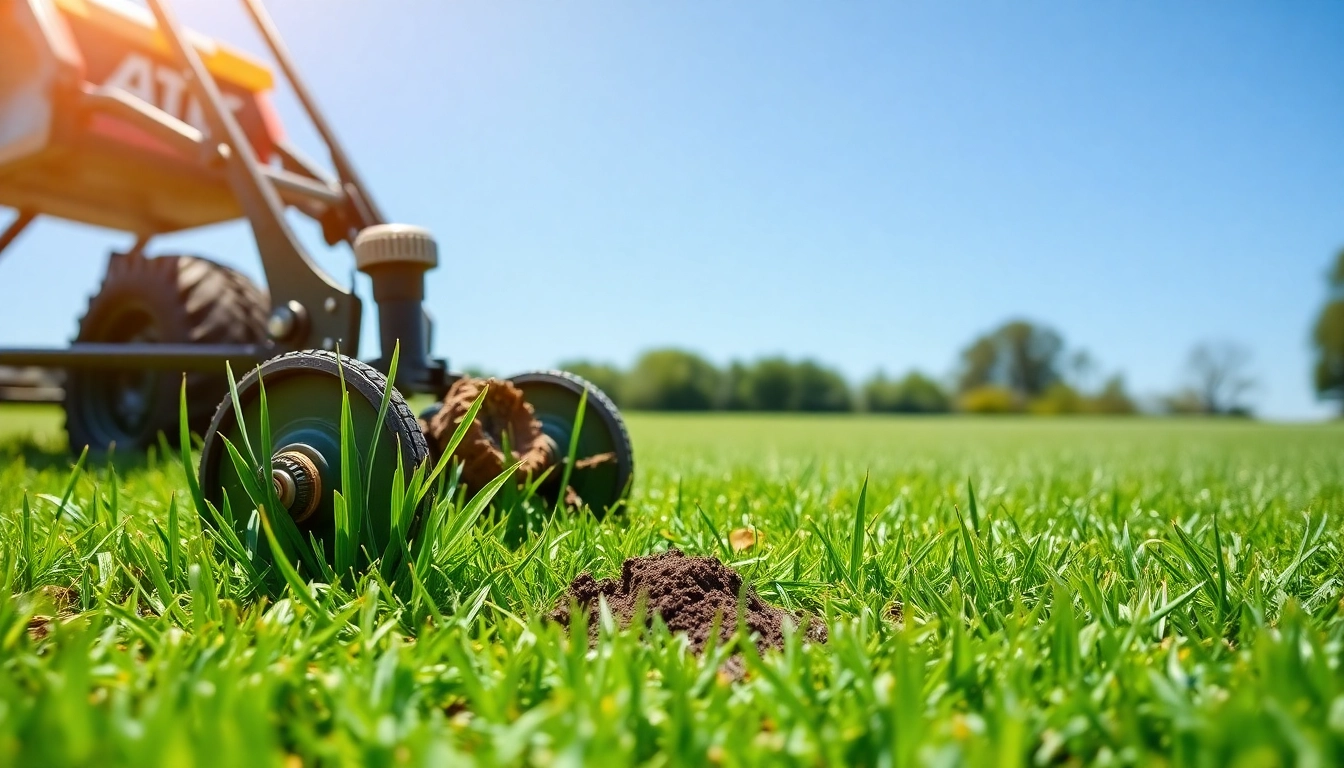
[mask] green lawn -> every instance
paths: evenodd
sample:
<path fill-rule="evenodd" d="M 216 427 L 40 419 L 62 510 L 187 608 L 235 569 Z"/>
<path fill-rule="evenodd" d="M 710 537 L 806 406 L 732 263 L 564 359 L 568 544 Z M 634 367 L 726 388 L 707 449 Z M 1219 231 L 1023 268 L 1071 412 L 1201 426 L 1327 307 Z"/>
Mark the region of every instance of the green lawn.
<path fill-rule="evenodd" d="M 587 516 L 561 517 L 518 536 L 508 520 L 466 521 L 455 505 L 424 547 L 432 567 L 414 588 L 365 575 L 295 591 L 273 574 L 258 577 L 212 532 L 203 536 L 177 455 L 122 456 L 72 476 L 52 409 L 0 410 L 0 765 L 443 765 L 456 759 L 484 764 L 855 764 L 1337 765 L 1344 761 L 1344 431 L 1338 426 L 1275 426 L 1247 422 L 632 415 L 638 480 L 629 514 L 599 523 Z M 759 655 L 744 647 L 745 679 L 718 673 L 728 648 L 697 659 L 664 632 L 605 632 L 592 649 L 541 620 L 570 580 L 584 570 L 614 576 L 623 557 L 669 548 L 725 557 L 771 602 L 825 617 L 831 640 Z M 757 547 L 735 553 L 726 534 L 744 526 L 760 531 Z"/>
<path fill-rule="evenodd" d="M 0 406 L 0 440 L 12 440 L 16 438 L 34 438 L 53 447 L 61 439 L 59 435 L 64 420 L 59 406 L 47 405 L 5 404 Z"/>

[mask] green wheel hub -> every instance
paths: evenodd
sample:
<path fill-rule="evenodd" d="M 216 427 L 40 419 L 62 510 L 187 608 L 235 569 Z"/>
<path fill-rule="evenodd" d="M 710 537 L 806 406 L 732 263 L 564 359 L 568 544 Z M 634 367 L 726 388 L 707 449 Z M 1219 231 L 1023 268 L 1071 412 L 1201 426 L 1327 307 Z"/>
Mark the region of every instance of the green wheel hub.
<path fill-rule="evenodd" d="M 341 448 L 342 379 L 349 398 L 354 440 L 359 456 L 356 471 L 368 500 L 364 524 L 356 534 L 362 550 L 374 556 L 383 553 L 392 531 L 390 501 L 399 466 L 406 479 L 429 454 L 419 424 L 394 389 L 385 418 L 380 422 L 377 416 L 387 382 L 381 373 L 358 361 L 328 352 L 310 351 L 287 354 L 271 359 L 242 379 L 237 386 L 241 415 L 235 411 L 231 396 L 220 404 L 205 438 L 200 471 L 202 490 L 223 514 L 226 497 L 235 530 L 244 534 L 255 506 L 225 447 L 224 437 L 246 458 L 243 433 L 266 468 L 257 468 L 259 479 L 271 483 L 278 499 L 305 539 L 310 534 L 322 544 L 330 563 L 334 551 L 335 523 L 333 492 L 342 489 L 343 470 Z M 272 446 L 265 461 L 262 456 L 261 394 L 264 385 Z M 370 462 L 369 450 L 377 436 L 377 444 Z"/>
<path fill-rule="evenodd" d="M 573 470 L 569 483 L 595 514 L 603 515 L 621 504 L 632 482 L 634 469 L 633 447 L 625 425 L 615 404 L 596 386 L 576 375 L 561 371 L 537 371 L 512 376 L 509 381 L 523 391 L 524 397 L 532 407 L 543 431 L 556 442 L 558 458 L 564 459 L 568 454 L 579 403 L 586 389 L 588 395 L 575 456 L 579 460 L 603 454 L 612 454 L 612 459 L 588 468 Z M 563 467 L 556 467 L 557 476 L 563 473 Z"/>

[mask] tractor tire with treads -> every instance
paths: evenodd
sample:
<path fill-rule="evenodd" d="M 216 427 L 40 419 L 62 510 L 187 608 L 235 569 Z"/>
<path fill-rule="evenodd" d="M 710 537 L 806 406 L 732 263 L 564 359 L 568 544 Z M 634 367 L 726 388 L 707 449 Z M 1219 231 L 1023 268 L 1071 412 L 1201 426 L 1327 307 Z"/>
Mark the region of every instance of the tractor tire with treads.
<path fill-rule="evenodd" d="M 150 257 L 133 254 L 111 256 L 105 278 L 79 325 L 76 342 L 208 344 L 255 344 L 265 342 L 269 296 L 238 271 L 202 258 L 181 255 Z M 154 443 L 161 431 L 174 443 L 178 435 L 181 372 L 169 370 L 71 370 L 67 376 L 64 401 L 70 449 L 77 453 L 87 445 L 92 452 L 104 451 L 114 445 L 123 450 L 139 451 Z M 189 428 L 198 433 L 206 430 L 217 404 L 228 391 L 226 375 L 220 373 L 187 373 L 187 401 Z"/>

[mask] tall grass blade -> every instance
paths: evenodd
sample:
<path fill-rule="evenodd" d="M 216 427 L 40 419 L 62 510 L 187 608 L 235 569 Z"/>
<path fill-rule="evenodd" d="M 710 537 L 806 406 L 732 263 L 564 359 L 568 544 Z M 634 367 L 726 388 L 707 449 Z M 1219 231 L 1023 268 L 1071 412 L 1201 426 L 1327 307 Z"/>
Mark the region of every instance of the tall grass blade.
<path fill-rule="evenodd" d="M 973 530 L 978 534 L 980 530 L 980 520 L 978 504 L 972 482 L 968 477 L 966 485 L 968 496 L 968 506 Z"/>
<path fill-rule="evenodd" d="M 477 520 L 504 484 L 511 479 L 521 464 L 521 461 L 509 467 L 479 490 L 465 506 L 454 516 L 440 539 L 441 554 L 446 554 L 452 551 L 470 529 L 471 525 Z"/>
<path fill-rule="evenodd" d="M 481 409 L 488 390 L 488 386 L 483 388 L 458 424 L 449 440 L 446 444 L 433 470 L 428 477 L 425 485 L 418 493 L 417 504 L 421 501 L 429 489 L 433 487 L 446 467 L 450 465 L 454 454 Z"/>
<path fill-rule="evenodd" d="M 69 475 L 55 513 L 43 551 L 41 570 L 46 570 L 54 560 L 55 552 L 55 541 L 61 529 L 59 524 L 65 515 L 68 509 L 79 479 L 83 473 L 89 450 L 85 445 Z M 114 495 L 116 491 L 115 476 L 115 470 L 113 470 L 113 491 Z"/>
<path fill-rule="evenodd" d="M 170 584 L 174 585 L 178 584 L 179 559 L 178 550 L 180 543 L 179 518 L 176 500 L 176 493 L 170 497 L 168 516 L 168 525 L 166 546 L 167 566 L 167 576 Z"/>
<path fill-rule="evenodd" d="M 230 364 L 227 360 L 225 363 L 227 382 L 235 420 L 238 426 L 238 433 L 242 442 L 246 457 L 250 466 L 256 467 L 261 466 L 251 444 L 250 438 L 247 432 L 244 412 L 241 406 L 236 380 Z"/>
<path fill-rule="evenodd" d="M 308 608 L 319 622 L 325 623 L 329 618 L 312 596 L 306 583 L 302 580 L 287 556 L 272 528 L 269 517 L 263 507 L 258 507 L 257 511 L 275 563 L 292 593 L 302 604 Z"/>
<path fill-rule="evenodd" d="M 384 389 L 382 393 L 377 418 L 368 450 L 367 466 L 365 472 L 365 477 L 373 477 L 377 451 L 382 430 L 391 401 L 397 375 L 399 362 L 400 343 L 398 339 L 393 349 Z M 371 491 L 371 487 L 365 490 L 363 505 L 365 509 L 369 508 L 373 502 L 368 495 Z"/>
<path fill-rule="evenodd" d="M 852 536 L 849 569 L 850 582 L 856 590 L 863 590 L 863 556 L 865 551 L 866 521 L 866 508 L 869 477 L 866 472 L 855 511 Z"/>
<path fill-rule="evenodd" d="M 263 490 L 257 474 L 256 467 L 245 460 L 232 441 L 221 435 L 220 438 L 237 474 L 256 510 L 265 505 L 269 496 L 274 492 L 267 481 L 267 488 Z M 279 526 L 284 543 L 291 549 L 287 550 L 291 557 L 297 557 L 300 562 L 312 560 L 313 556 L 306 542 L 299 534 L 294 524 L 287 514 L 282 514 L 275 523 Z"/>
<path fill-rule="evenodd" d="M 20 538 L 20 544 L 23 566 L 21 585 L 24 591 L 34 588 L 36 580 L 35 563 L 32 549 L 34 533 L 31 508 L 29 502 L 28 494 L 25 492 L 22 497 L 22 508 Z"/>
<path fill-rule="evenodd" d="M 196 463 L 191 459 L 191 435 L 189 427 L 189 412 L 187 402 L 186 374 L 182 377 L 179 400 L 179 447 L 183 468 L 192 500 L 198 515 L 203 519 L 208 519 L 204 495 L 198 480 Z"/>
<path fill-rule="evenodd" d="M 1225 561 L 1225 554 L 1219 526 L 1218 514 L 1215 510 L 1212 514 L 1212 521 L 1215 549 L 1214 554 L 1219 587 L 1220 605 L 1224 611 L 1230 611 L 1231 605 L 1229 594 L 1228 576 Z"/>
<path fill-rule="evenodd" d="M 578 404 L 567 450 L 566 458 L 562 473 L 554 511 L 558 513 L 564 502 L 569 484 L 577 457 L 577 453 L 588 400 L 588 388 L 584 387 Z"/>
<path fill-rule="evenodd" d="M 346 508 L 345 513 L 348 517 L 346 524 L 349 533 L 343 547 L 338 546 L 336 560 L 338 574 L 343 574 L 358 561 L 359 543 L 361 531 L 365 541 L 376 541 L 365 509 L 362 473 L 363 469 L 355 433 L 349 394 L 343 363 L 338 362 L 342 385 L 342 398 L 340 420 L 341 491 Z M 381 423 L 374 430 L 381 429 Z M 350 564 L 343 568 L 342 563 Z"/>

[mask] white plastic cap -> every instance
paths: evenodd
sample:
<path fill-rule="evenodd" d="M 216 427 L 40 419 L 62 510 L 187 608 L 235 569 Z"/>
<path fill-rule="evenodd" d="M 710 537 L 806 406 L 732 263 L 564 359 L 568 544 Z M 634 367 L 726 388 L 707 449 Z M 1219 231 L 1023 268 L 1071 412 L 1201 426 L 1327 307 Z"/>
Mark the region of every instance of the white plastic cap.
<path fill-rule="evenodd" d="M 416 264 L 428 269 L 438 266 L 437 242 L 428 230 L 420 227 L 402 224 L 380 224 L 365 228 L 358 234 L 353 245 L 357 269 L 367 271 L 372 267 L 393 264 Z"/>

